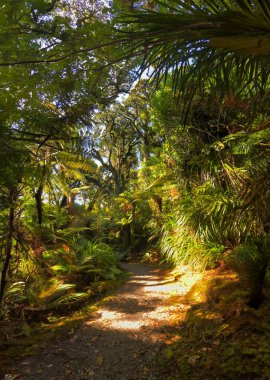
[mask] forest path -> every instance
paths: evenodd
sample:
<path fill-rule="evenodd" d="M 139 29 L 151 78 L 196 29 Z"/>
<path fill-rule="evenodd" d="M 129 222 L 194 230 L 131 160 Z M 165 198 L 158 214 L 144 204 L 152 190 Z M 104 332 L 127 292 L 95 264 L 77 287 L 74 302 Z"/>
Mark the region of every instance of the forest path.
<path fill-rule="evenodd" d="M 79 380 L 83 379 L 104 380 L 160 380 L 165 379 L 166 375 L 161 373 L 158 363 L 158 358 L 162 355 L 162 351 L 170 341 L 169 326 L 179 306 L 169 305 L 167 301 L 170 294 L 178 294 L 182 292 L 181 283 L 168 279 L 158 265 L 131 263 L 122 265 L 131 274 L 129 279 L 100 309 L 85 320 L 84 324 L 65 338 L 61 337 L 46 349 L 42 349 L 39 353 L 26 359 L 17 370 L 20 375 L 17 380 Z"/>

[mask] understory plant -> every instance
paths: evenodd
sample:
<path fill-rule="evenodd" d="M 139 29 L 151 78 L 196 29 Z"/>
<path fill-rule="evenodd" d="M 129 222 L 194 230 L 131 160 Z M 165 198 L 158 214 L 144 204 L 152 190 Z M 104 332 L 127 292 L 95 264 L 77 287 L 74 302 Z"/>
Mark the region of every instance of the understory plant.
<path fill-rule="evenodd" d="M 248 305 L 254 308 L 258 308 L 264 300 L 264 295 L 263 290 L 270 263 L 270 235 L 266 235 L 259 238 L 256 238 L 236 247 L 229 259 L 229 261 L 239 274 L 240 280 L 245 287 L 249 290 L 249 296 Z"/>
<path fill-rule="evenodd" d="M 223 250 L 223 246 L 205 241 L 199 235 L 187 222 L 184 215 L 171 217 L 164 223 L 159 241 L 159 246 L 161 253 L 165 260 L 173 265 L 187 265 L 195 269 L 200 269 L 209 268 L 215 266 L 215 263 Z"/>
<path fill-rule="evenodd" d="M 46 250 L 43 254 L 42 261 L 28 258 L 21 259 L 17 272 L 16 278 L 8 284 L 4 299 L 3 308 L 3 314 L 6 318 L 9 315 L 25 315 L 46 312 L 54 310 L 60 311 L 73 306 L 80 304 L 91 296 L 109 287 L 109 281 L 116 281 L 121 271 L 118 266 L 118 256 L 112 247 L 100 240 L 96 240 L 92 241 L 81 235 L 77 234 L 70 240 L 69 245 L 62 243 L 55 249 Z"/>

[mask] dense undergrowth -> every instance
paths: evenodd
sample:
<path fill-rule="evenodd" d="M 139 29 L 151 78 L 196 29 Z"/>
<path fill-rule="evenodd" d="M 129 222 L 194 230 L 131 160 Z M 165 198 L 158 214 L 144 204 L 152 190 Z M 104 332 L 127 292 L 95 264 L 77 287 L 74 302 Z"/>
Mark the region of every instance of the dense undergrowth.
<path fill-rule="evenodd" d="M 89 241 L 82 236 L 74 236 L 72 243 L 69 248 L 66 244 L 60 244 L 59 249 L 47 250 L 43 255 L 43 259 L 47 266 L 42 266 L 37 261 L 24 259 L 18 264 L 17 275 L 13 277 L 13 281 L 7 287 L 4 298 L 4 305 L 2 313 L 4 319 L 9 318 L 20 317 L 28 319 L 34 318 L 42 318 L 49 313 L 54 311 L 69 310 L 84 303 L 92 297 L 110 287 L 110 283 L 117 280 L 122 271 L 119 268 L 119 259 L 111 247 L 101 241 Z"/>
<path fill-rule="evenodd" d="M 156 257 L 175 266 L 180 264 L 192 269 L 209 270 L 219 267 L 224 262 L 237 272 L 246 292 L 244 304 L 254 310 L 255 316 L 264 315 L 268 303 L 266 294 L 270 257 L 270 237 L 269 74 L 269 50 L 268 43 L 270 10 L 266 1 L 229 1 L 178 3 L 145 1 L 128 6 L 125 1 L 113 1 L 110 7 L 99 1 L 92 0 L 87 6 L 79 1 L 52 1 L 4 2 L 0 10 L 0 19 L 3 26 L 3 53 L 0 57 L 1 90 L 0 99 L 0 156 L 0 307 L 1 323 L 15 319 L 29 321 L 78 307 L 109 287 L 120 276 L 119 263 L 122 259 L 136 259 L 142 254 L 144 261 Z M 234 28 L 229 27 L 228 16 L 234 14 Z M 137 80 L 140 72 L 147 76 L 147 68 L 150 78 Z M 172 17 L 175 23 L 167 30 Z M 221 29 L 217 20 L 223 20 Z"/>
<path fill-rule="evenodd" d="M 228 101 L 227 95 L 215 100 L 215 107 L 210 107 L 215 91 L 202 94 L 199 90 L 192 103 L 188 120 L 183 124 L 178 103 L 168 85 L 155 92 L 150 82 L 142 82 L 135 87 L 124 101 L 96 114 L 88 131 L 92 144 L 86 154 L 78 150 L 77 154 L 47 147 L 38 147 L 39 161 L 35 169 L 29 155 L 29 162 L 23 164 L 20 181 L 14 175 L 2 184 L 1 224 L 2 238 L 1 255 L 2 275 L 1 286 L 2 318 L 30 316 L 41 312 L 73 306 L 85 301 L 109 280 L 116 280 L 120 272 L 118 265 L 122 258 L 136 259 L 138 253 L 142 253 L 145 259 L 154 255 L 174 265 L 182 264 L 202 269 L 217 267 L 230 251 L 230 265 L 238 271 L 249 292 L 248 304 L 257 309 L 264 300 L 263 289 L 269 266 L 269 117 L 265 114 L 262 97 L 262 109 L 256 110 L 256 114 L 249 115 L 252 100 L 242 91 L 247 111 L 245 115 L 241 101 L 235 97 Z M 26 149 L 36 149 L 31 143 Z"/>

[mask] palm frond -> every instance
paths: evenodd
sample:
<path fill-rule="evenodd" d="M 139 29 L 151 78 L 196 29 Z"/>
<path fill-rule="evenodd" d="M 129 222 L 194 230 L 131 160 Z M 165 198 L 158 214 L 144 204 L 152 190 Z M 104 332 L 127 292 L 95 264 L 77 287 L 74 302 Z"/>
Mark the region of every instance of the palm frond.
<path fill-rule="evenodd" d="M 126 58 L 135 57 L 141 57 L 139 73 L 149 70 L 151 76 L 159 82 L 172 74 L 175 90 L 180 82 L 186 93 L 190 92 L 188 96 L 192 95 L 192 86 L 188 86 L 196 77 L 197 84 L 204 78 L 214 74 L 224 78 L 229 76 L 232 66 L 237 67 L 239 82 L 246 83 L 251 80 L 259 81 L 260 85 L 265 85 L 265 78 L 269 78 L 270 46 L 270 20 L 269 3 L 265 1 L 226 1 L 221 0 L 204 1 L 200 7 L 197 1 L 193 0 L 188 2 L 177 1 L 175 6 L 171 7 L 169 0 L 162 3 L 166 11 L 154 11 L 144 10 L 125 15 L 116 20 L 116 38 L 124 49 Z"/>
<path fill-rule="evenodd" d="M 6 291 L 5 294 L 4 302 L 7 303 L 14 303 L 19 304 L 26 301 L 25 290 L 25 282 L 23 281 L 12 283 Z"/>

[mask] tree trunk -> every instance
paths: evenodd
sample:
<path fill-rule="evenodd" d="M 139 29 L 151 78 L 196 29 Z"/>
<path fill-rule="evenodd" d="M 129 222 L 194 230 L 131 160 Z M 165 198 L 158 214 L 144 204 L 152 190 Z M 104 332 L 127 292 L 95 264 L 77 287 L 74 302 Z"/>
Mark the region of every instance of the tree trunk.
<path fill-rule="evenodd" d="M 15 190 L 12 188 L 10 191 L 10 206 L 9 215 L 8 230 L 6 243 L 5 252 L 5 259 L 1 275 L 0 292 L 0 304 L 2 310 L 2 305 L 5 287 L 6 286 L 6 282 L 7 274 L 12 255 L 11 256 L 12 250 L 13 228 L 14 219 L 15 213 Z M 1 319 L 1 315 L 0 313 L 0 317 Z"/>
<path fill-rule="evenodd" d="M 262 282 L 258 284 L 257 285 L 254 289 L 253 288 L 248 302 L 248 306 L 249 306 L 252 308 L 257 309 L 260 307 L 264 300 L 263 287 L 263 282 Z"/>
<path fill-rule="evenodd" d="M 101 192 L 101 191 L 99 188 L 94 195 L 87 208 L 87 211 L 92 211 L 97 200 Z"/>
<path fill-rule="evenodd" d="M 42 215 L 43 211 L 42 206 L 42 201 L 43 185 L 40 185 L 37 191 L 36 193 L 35 191 L 36 208 L 37 208 L 38 222 L 40 226 L 42 223 Z"/>
<path fill-rule="evenodd" d="M 126 224 L 122 227 L 122 243 L 124 248 L 126 249 L 131 247 L 132 236 L 131 232 L 131 228 L 130 223 Z"/>

